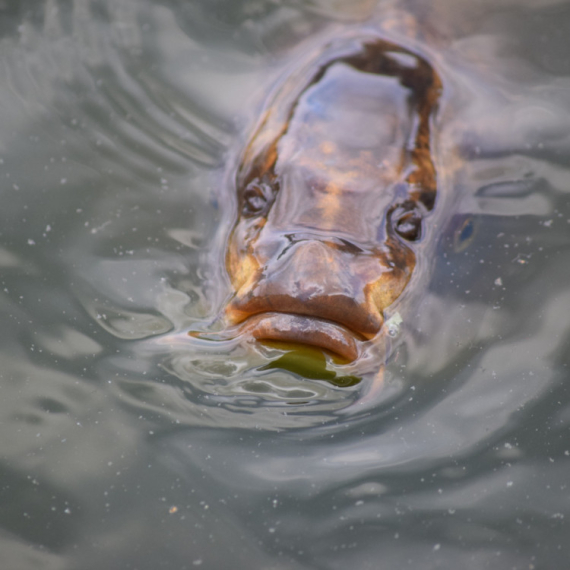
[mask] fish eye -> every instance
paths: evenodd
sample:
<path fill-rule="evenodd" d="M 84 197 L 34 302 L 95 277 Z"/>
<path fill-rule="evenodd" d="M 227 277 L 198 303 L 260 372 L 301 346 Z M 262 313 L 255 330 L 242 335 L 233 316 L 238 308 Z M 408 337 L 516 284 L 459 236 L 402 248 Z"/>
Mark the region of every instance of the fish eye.
<path fill-rule="evenodd" d="M 421 238 L 422 230 L 422 216 L 416 207 L 405 204 L 395 208 L 392 213 L 391 218 L 392 226 L 397 234 L 404 239 L 408 241 L 416 241 Z"/>
<path fill-rule="evenodd" d="M 260 216 L 266 214 L 269 206 L 272 193 L 270 186 L 255 179 L 246 186 L 242 196 L 243 203 L 242 210 L 242 214 L 247 217 Z"/>

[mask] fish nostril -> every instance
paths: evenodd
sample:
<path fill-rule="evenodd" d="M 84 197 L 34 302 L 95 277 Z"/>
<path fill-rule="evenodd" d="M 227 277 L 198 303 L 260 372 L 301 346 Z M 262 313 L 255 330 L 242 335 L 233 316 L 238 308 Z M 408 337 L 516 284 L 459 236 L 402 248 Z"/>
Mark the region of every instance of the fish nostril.
<path fill-rule="evenodd" d="M 349 240 L 331 235 L 324 237 L 318 236 L 318 237 L 306 235 L 286 234 L 283 236 L 288 242 L 283 245 L 275 256 L 275 260 L 280 260 L 294 247 L 306 247 L 312 244 L 320 244 L 324 248 L 354 255 L 361 255 L 367 253 L 365 248 Z"/>
<path fill-rule="evenodd" d="M 336 246 L 336 242 L 332 242 L 339 250 L 355 255 L 363 254 L 365 250 L 354 243 L 342 238 L 338 239 L 339 244 Z"/>
<path fill-rule="evenodd" d="M 286 245 L 279 252 L 276 257 L 277 262 L 278 261 L 288 254 L 289 251 L 299 242 L 295 240 L 295 238 L 294 234 L 287 234 L 284 236 L 287 241 Z"/>

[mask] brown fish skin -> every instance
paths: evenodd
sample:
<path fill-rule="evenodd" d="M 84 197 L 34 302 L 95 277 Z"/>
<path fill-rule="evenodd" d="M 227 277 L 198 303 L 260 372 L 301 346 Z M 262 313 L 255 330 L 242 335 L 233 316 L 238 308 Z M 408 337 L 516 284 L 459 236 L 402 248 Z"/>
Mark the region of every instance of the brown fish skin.
<path fill-rule="evenodd" d="M 348 362 L 355 360 L 359 355 L 357 340 L 352 332 L 344 327 L 324 320 L 295 314 L 277 313 L 263 313 L 249 318 L 242 332 L 247 332 L 257 340 L 289 341 L 293 340 L 298 343 L 311 345 L 326 349 L 338 355 Z"/>
<path fill-rule="evenodd" d="M 241 287 L 226 312 L 232 323 L 241 322 L 251 315 L 267 312 L 283 312 L 326 319 L 343 325 L 365 338 L 371 338 L 379 332 L 383 323 L 383 317 L 379 307 L 389 306 L 399 295 L 409 280 L 415 262 L 412 250 L 378 252 L 374 255 L 365 255 L 341 250 L 337 244 L 310 239 L 292 245 L 285 253 L 280 247 L 279 253 L 264 264 L 271 271 L 262 272 L 258 277 Z"/>
<path fill-rule="evenodd" d="M 372 338 L 382 330 L 384 310 L 399 298 L 410 280 L 416 264 L 416 243 L 421 240 L 422 224 L 435 204 L 437 183 L 432 151 L 432 128 L 442 85 L 437 74 L 427 60 L 403 47 L 378 38 L 348 39 L 324 51 L 282 85 L 263 117 L 244 154 L 237 176 L 238 218 L 230 237 L 225 263 L 236 294 L 225 310 L 229 324 L 256 323 L 244 328 L 256 339 L 273 339 L 311 344 L 336 352 L 350 361 L 358 358 L 360 340 Z"/>

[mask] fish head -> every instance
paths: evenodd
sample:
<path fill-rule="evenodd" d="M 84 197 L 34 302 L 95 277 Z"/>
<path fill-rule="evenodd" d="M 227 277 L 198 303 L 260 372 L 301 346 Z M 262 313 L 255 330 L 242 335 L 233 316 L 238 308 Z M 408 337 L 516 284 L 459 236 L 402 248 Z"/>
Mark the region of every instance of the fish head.
<path fill-rule="evenodd" d="M 249 323 L 248 331 L 257 339 L 299 342 L 322 347 L 350 361 L 358 358 L 360 342 L 374 338 L 382 329 L 385 310 L 403 294 L 416 266 L 416 245 L 422 238 L 425 219 L 435 202 L 435 169 L 431 154 L 431 127 L 439 86 L 435 72 L 424 59 L 382 40 L 361 44 L 357 50 L 319 63 L 302 89 L 287 82 L 270 107 L 245 152 L 236 177 L 238 200 L 238 217 L 229 240 L 226 263 L 235 294 L 225 312 L 231 324 Z"/>

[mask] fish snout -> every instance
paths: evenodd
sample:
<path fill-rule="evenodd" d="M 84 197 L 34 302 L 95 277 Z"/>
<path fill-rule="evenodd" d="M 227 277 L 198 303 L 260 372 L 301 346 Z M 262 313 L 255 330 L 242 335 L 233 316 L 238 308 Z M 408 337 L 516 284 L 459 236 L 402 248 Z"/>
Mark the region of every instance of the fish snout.
<path fill-rule="evenodd" d="M 370 339 L 380 332 L 383 324 L 382 306 L 378 304 L 379 297 L 378 289 L 386 290 L 385 284 L 390 282 L 394 269 L 381 255 L 343 250 L 338 244 L 309 239 L 290 244 L 273 255 L 267 262 L 261 263 L 255 279 L 250 279 L 240 288 L 227 308 L 227 317 L 231 323 L 238 324 L 248 320 L 257 323 L 252 329 L 254 338 L 309 343 L 336 352 L 350 360 L 357 358 L 356 341 Z"/>

